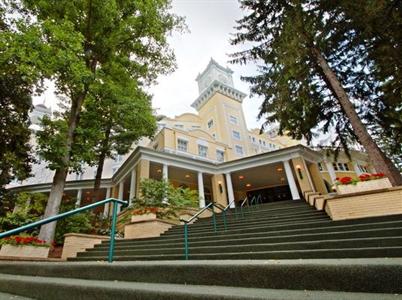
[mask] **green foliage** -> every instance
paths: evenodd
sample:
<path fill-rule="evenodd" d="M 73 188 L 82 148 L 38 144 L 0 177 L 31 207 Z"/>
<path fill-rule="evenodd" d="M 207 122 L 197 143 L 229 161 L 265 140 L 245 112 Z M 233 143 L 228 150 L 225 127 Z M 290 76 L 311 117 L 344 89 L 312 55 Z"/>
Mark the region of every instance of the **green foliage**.
<path fill-rule="evenodd" d="M 179 187 L 175 187 L 170 183 L 163 180 L 143 179 L 140 184 L 141 197 L 134 200 L 134 208 L 139 209 L 153 207 L 162 208 L 158 211 L 162 214 L 162 217 L 168 217 L 175 216 L 177 211 L 186 207 L 197 207 L 198 203 L 198 192 L 187 188 Z"/>
<path fill-rule="evenodd" d="M 7 212 L 5 216 L 0 218 L 0 230 L 3 231 L 9 230 L 37 221 L 40 217 L 43 214 L 47 199 L 46 195 L 39 193 L 32 194 L 30 193 L 19 193 L 16 198 L 15 203 L 15 207 L 14 211 Z M 35 229 L 31 232 L 36 233 L 39 229 Z"/>
<path fill-rule="evenodd" d="M 45 194 L 37 193 L 19 193 L 16 199 L 15 204 L 16 206 L 14 210 L 6 213 L 6 216 L 0 218 L 0 231 L 7 231 L 39 220 L 43 214 L 47 203 L 47 197 Z M 73 215 L 57 222 L 55 242 L 60 245 L 64 240 L 64 234 L 69 233 L 91 233 L 95 226 L 104 225 L 105 221 L 97 220 L 91 212 L 90 212 Z M 61 212 L 65 212 L 74 209 L 75 199 L 70 199 L 62 203 Z M 39 228 L 37 228 L 30 231 L 31 235 L 37 235 Z M 100 231 L 106 228 L 102 227 L 97 227 Z"/>
<path fill-rule="evenodd" d="M 134 200 L 134 207 L 138 208 L 145 207 L 166 207 L 166 203 L 163 202 L 167 190 L 169 185 L 166 181 L 162 181 L 151 179 L 142 179 L 140 185 L 140 194 L 141 194 L 140 198 Z"/>
<path fill-rule="evenodd" d="M 242 0 L 241 5 L 248 14 L 238 21 L 237 33 L 231 43 L 252 45 L 247 49 L 233 55 L 233 62 L 242 63 L 256 61 L 259 65 L 259 75 L 243 78 L 252 84 L 252 93 L 264 97 L 259 116 L 267 119 L 263 127 L 279 121 L 280 133 L 289 132 L 292 137 L 297 138 L 305 137 L 309 141 L 315 136 L 318 130 L 334 135 L 333 145 L 344 148 L 355 143 L 357 139 L 350 122 L 322 70 L 317 64 L 312 48 L 320 51 L 338 78 L 353 104 L 360 118 L 373 134 L 382 135 L 376 132 L 378 126 L 392 128 L 387 132 L 383 130 L 388 136 L 396 136 L 396 128 L 400 128 L 401 114 L 392 103 L 397 103 L 400 109 L 401 83 L 392 84 L 393 93 L 387 93 L 386 89 L 401 76 L 399 70 L 401 37 L 400 30 L 401 18 L 400 11 L 392 10 L 397 6 L 397 1 L 382 1 L 378 0 L 364 1 L 300 1 L 296 0 L 282 1 L 256 1 Z M 393 150 L 400 151 L 400 141 L 397 147 Z M 383 118 L 387 112 L 388 117 Z"/>
<path fill-rule="evenodd" d="M 0 147 L 0 200 L 2 203 L 6 193 L 4 186 L 15 179 L 22 180 L 30 176 L 31 168 L 30 163 L 34 162 L 30 152 L 29 142 L 30 134 L 29 127 L 30 123 L 28 114 L 31 108 L 31 95 L 33 92 L 33 85 L 38 79 L 37 73 L 27 60 L 27 54 L 20 49 L 20 42 L 29 43 L 29 33 L 11 31 L 11 26 L 5 17 L 5 11 L 0 7 L 0 86 L 0 136 L 1 140 Z"/>
<path fill-rule="evenodd" d="M 81 113 L 84 105 L 92 98 L 98 100 L 99 88 L 105 80 L 112 79 L 114 84 L 121 90 L 124 83 L 116 84 L 129 78 L 133 88 L 137 90 L 136 96 L 144 97 L 144 87 L 155 81 L 158 75 L 170 72 L 174 67 L 174 56 L 167 42 L 167 35 L 172 31 L 181 27 L 182 19 L 171 13 L 169 0 L 129 1 L 79 0 L 75 1 L 65 0 L 53 1 L 31 0 L 5 2 L 4 6 L 9 7 L 16 19 L 21 32 L 31 32 L 31 44 L 21 43 L 17 49 L 25 54 L 32 66 L 39 71 L 41 78 L 51 79 L 55 84 L 57 94 L 67 98 L 65 108 L 57 119 L 45 120 L 43 133 L 38 134 L 39 154 L 49 163 L 49 167 L 55 170 L 54 185 L 63 185 L 69 171 L 79 171 L 81 166 L 80 162 L 88 162 L 95 163 L 97 158 L 87 143 L 86 135 L 95 135 L 102 134 L 102 129 L 96 128 L 98 132 L 89 132 L 85 125 L 80 124 Z M 62 197 L 62 189 L 53 189 L 50 196 L 46 216 L 57 214 Z M 41 239 L 51 240 L 54 234 L 54 225 L 48 224 L 41 229 Z M 99 97 L 103 100 L 112 101 L 120 98 L 122 91 L 113 92 L 113 97 Z M 132 133 L 118 135 L 123 139 L 133 139 Z M 117 79 L 111 73 L 117 70 L 122 76 Z M 114 87 L 106 82 L 106 90 Z M 134 94 L 130 92 L 130 98 L 135 102 Z"/>
<path fill-rule="evenodd" d="M 198 203 L 199 199 L 197 190 L 192 190 L 188 188 L 185 188 L 181 187 L 175 188 L 173 185 L 169 184 L 167 192 L 167 196 L 170 206 L 173 209 L 179 209 L 185 207 L 198 207 Z"/>

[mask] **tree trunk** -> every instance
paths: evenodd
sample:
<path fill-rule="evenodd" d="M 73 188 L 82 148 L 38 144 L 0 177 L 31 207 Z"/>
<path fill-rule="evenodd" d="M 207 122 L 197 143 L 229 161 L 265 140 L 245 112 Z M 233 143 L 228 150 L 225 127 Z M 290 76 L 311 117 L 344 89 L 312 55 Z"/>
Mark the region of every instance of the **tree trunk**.
<path fill-rule="evenodd" d="M 44 219 L 51 216 L 57 215 L 59 211 L 64 190 L 65 182 L 66 176 L 67 178 L 67 174 L 66 167 L 62 169 L 57 170 L 53 178 L 53 181 L 50 193 L 44 215 Z M 39 239 L 46 241 L 47 243 L 51 243 L 54 238 L 57 222 L 52 222 L 41 226 L 39 235 Z"/>
<path fill-rule="evenodd" d="M 385 155 L 372 138 L 357 113 L 347 94 L 343 88 L 335 73 L 334 73 L 321 53 L 316 47 L 312 47 L 312 53 L 323 72 L 331 89 L 334 93 L 349 120 L 354 131 L 359 141 L 366 150 L 370 160 L 377 172 L 382 172 L 387 176 L 393 186 L 402 185 L 402 177 L 399 171 L 389 158 Z"/>
<path fill-rule="evenodd" d="M 75 131 L 78 123 L 82 105 L 86 94 L 86 92 L 79 95 L 76 99 L 72 99 L 72 105 L 68 123 L 68 130 L 66 140 L 66 155 L 62 159 L 62 167 L 58 168 L 54 176 L 50 193 L 45 211 L 44 218 L 50 217 L 58 214 L 64 191 L 65 182 L 68 172 L 68 168 L 71 157 L 71 151 L 75 136 Z M 39 238 L 46 241 L 48 243 L 52 242 L 55 234 L 55 230 L 57 222 L 53 222 L 48 224 L 41 226 Z"/>
<path fill-rule="evenodd" d="M 101 181 L 104 164 L 105 158 L 106 160 L 106 155 L 108 148 L 110 136 L 111 129 L 110 126 L 106 128 L 104 141 L 102 141 L 101 152 L 99 156 L 99 157 L 95 179 L 93 192 L 95 199 L 99 199 Z"/>

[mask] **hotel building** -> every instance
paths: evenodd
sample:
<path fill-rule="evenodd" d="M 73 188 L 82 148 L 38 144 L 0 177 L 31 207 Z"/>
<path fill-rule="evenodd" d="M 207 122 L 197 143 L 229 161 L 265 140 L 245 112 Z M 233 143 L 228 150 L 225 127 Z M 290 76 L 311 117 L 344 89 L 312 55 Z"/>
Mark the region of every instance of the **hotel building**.
<path fill-rule="evenodd" d="M 173 118 L 163 118 L 158 123 L 158 131 L 152 140 L 144 139 L 134 146 L 132 152 L 124 156 L 119 156 L 114 160 L 110 159 L 105 162 L 101 185 L 102 193 L 101 198 L 114 197 L 133 202 L 138 195 L 140 181 L 145 178 L 166 179 L 176 186 L 184 186 L 198 191 L 200 208 L 212 200 L 225 206 L 233 200 L 240 202 L 246 197 L 261 195 L 262 201 L 266 202 L 295 199 L 300 199 L 305 191 L 315 191 L 325 194 L 330 193 L 336 177 L 349 176 L 353 178 L 363 173 L 374 171 L 365 152 L 351 151 L 351 158 L 341 152 L 336 161 L 332 155 L 327 155 L 326 151 L 309 148 L 304 140 L 294 140 L 287 136 L 280 136 L 276 127 L 261 134 L 258 129 L 248 130 L 242 106 L 242 102 L 247 95 L 234 87 L 231 69 L 220 66 L 212 58 L 205 70 L 196 77 L 200 94 L 191 105 L 198 113 L 185 113 Z M 82 174 L 68 174 L 65 190 L 65 197 L 77 198 L 77 206 L 91 203 L 95 172 L 95 167 L 87 167 Z M 46 163 L 40 160 L 33 168 L 33 177 L 21 182 L 12 182 L 8 187 L 16 191 L 38 192 L 49 193 L 54 172 L 46 168 Z M 44 105 L 37 105 L 32 114 L 33 130 L 38 130 L 40 117 L 51 112 Z"/>

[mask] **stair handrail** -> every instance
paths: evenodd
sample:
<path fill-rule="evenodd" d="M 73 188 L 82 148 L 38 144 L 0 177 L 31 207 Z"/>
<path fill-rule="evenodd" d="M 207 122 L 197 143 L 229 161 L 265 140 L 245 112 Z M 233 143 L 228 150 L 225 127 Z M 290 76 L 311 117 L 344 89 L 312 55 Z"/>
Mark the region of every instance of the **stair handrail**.
<path fill-rule="evenodd" d="M 108 261 L 109 263 L 113 262 L 114 249 L 115 241 L 115 233 L 116 229 L 117 217 L 118 206 L 120 203 L 123 207 L 128 205 L 129 202 L 118 199 L 112 198 L 108 198 L 79 208 L 40 220 L 27 224 L 11 230 L 0 233 L 0 239 L 16 234 L 20 233 L 27 230 L 43 225 L 83 212 L 106 204 L 112 202 L 113 204 L 112 217 L 112 221 L 110 235 L 110 242 L 108 256 Z"/>
<path fill-rule="evenodd" d="M 234 199 L 231 201 L 230 202 L 224 209 L 224 211 L 227 211 L 230 207 L 235 201 L 235 199 Z"/>
<path fill-rule="evenodd" d="M 240 207 L 242 208 L 246 202 L 247 200 L 248 202 L 248 198 L 247 195 L 241 204 Z"/>
<path fill-rule="evenodd" d="M 180 218 L 181 219 L 179 220 L 184 222 L 184 243 L 185 259 L 188 260 L 189 256 L 189 252 L 188 231 L 188 227 L 189 223 L 190 223 L 196 219 L 198 219 L 200 215 L 204 212 L 209 209 L 212 211 L 212 216 L 214 232 L 218 231 L 217 230 L 216 218 L 214 208 L 215 207 L 219 209 L 224 213 L 224 208 L 220 207 L 220 205 L 213 203 L 215 202 L 210 202 L 210 203 L 201 209 L 194 215 L 189 219 L 187 220 Z M 224 227 L 226 231 L 226 218 L 224 218 Z"/>
<path fill-rule="evenodd" d="M 198 219 L 199 215 L 200 215 L 205 211 L 209 209 L 210 209 L 210 208 L 213 204 L 212 202 L 210 203 L 201 209 L 189 219 L 188 220 L 180 218 L 180 221 L 182 221 L 186 223 L 191 223 L 193 220 Z"/>

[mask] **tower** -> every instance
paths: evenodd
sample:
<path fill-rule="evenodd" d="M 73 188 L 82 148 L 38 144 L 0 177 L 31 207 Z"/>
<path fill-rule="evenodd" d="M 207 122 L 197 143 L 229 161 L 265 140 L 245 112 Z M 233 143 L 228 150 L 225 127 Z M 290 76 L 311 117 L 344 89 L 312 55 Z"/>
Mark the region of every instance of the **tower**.
<path fill-rule="evenodd" d="M 226 67 L 220 65 L 212 58 L 204 71 L 198 75 L 196 79 L 200 93 L 197 99 L 190 105 L 197 110 L 201 118 L 204 122 L 201 127 L 207 131 L 218 141 L 226 144 L 232 149 L 231 153 L 233 159 L 242 157 L 247 155 L 247 145 L 248 133 L 242 106 L 242 102 L 246 95 L 234 87 L 232 75 L 233 71 Z"/>

